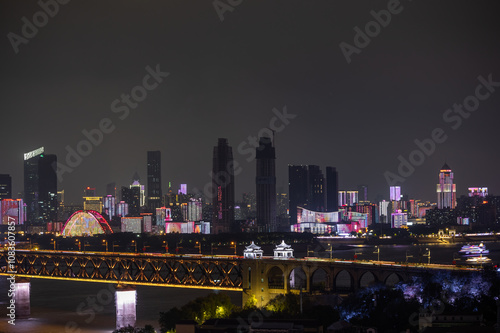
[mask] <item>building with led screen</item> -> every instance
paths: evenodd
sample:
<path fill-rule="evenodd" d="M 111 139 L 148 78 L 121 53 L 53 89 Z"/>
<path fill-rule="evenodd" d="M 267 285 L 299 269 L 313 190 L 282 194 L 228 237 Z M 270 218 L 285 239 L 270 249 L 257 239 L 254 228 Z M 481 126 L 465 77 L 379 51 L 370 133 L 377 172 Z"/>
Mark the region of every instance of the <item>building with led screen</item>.
<path fill-rule="evenodd" d="M 80 210 L 71 215 L 67 221 L 62 231 L 62 235 L 71 237 L 76 236 L 90 236 L 98 234 L 104 234 L 113 233 L 111 228 L 106 220 L 102 216 L 101 214 L 96 211 L 89 210 L 89 211 Z"/>
<path fill-rule="evenodd" d="M 14 222 L 15 225 L 24 224 L 25 220 L 24 208 L 23 199 L 4 199 L 0 201 L 0 220 L 2 225 L 8 225 L 10 221 L 10 223 Z"/>
<path fill-rule="evenodd" d="M 353 231 L 357 232 L 362 229 L 367 228 L 368 224 L 368 218 L 367 214 L 357 212 L 347 211 L 344 209 L 334 212 L 317 212 L 298 207 L 297 212 L 297 223 L 292 225 L 291 226 L 291 232 L 309 232 L 317 234 L 330 233 L 336 232 L 339 234 L 347 234 Z"/>

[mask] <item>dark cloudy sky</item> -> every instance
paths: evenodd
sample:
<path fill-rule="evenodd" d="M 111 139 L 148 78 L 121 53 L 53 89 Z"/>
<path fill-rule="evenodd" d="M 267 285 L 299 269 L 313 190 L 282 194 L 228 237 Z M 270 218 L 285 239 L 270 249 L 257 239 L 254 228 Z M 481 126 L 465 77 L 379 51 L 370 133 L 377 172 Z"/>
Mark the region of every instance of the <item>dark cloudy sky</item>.
<path fill-rule="evenodd" d="M 448 138 L 401 184 L 404 192 L 415 198 L 434 200 L 438 170 L 446 160 L 454 171 L 459 194 L 464 194 L 468 186 L 488 186 L 493 193 L 500 194 L 498 141 L 499 137 L 500 87 L 481 103 L 478 109 L 455 130 L 442 119 L 446 110 L 475 92 L 480 74 L 500 82 L 500 22 L 497 1 L 401 1 L 400 14 L 393 14 L 390 23 L 347 63 L 338 44 L 345 42 L 352 45 L 356 26 L 364 30 L 366 24 L 374 19 L 369 11 L 387 9 L 388 1 L 268 1 L 244 0 L 220 19 L 211 1 L 72 1 L 59 7 L 59 11 L 15 52 L 7 34 L 22 35 L 23 17 L 32 23 L 34 14 L 41 10 L 37 1 L 0 1 L 1 59 L 0 88 L 0 173 L 12 174 L 15 193 L 23 190 L 23 153 L 44 145 L 46 153 L 56 153 L 60 162 L 65 163 L 66 146 L 75 147 L 84 137 L 81 131 L 95 129 L 103 118 L 110 118 L 115 128 L 72 172 L 65 174 L 58 188 L 66 190 L 67 201 L 80 202 L 84 186 L 94 186 L 102 196 L 109 181 L 128 186 L 135 171 L 146 183 L 146 150 L 162 150 L 164 191 L 169 180 L 177 187 L 180 182 L 200 188 L 209 181 L 213 149 L 218 137 L 227 137 L 244 171 L 236 178 L 237 199 L 245 190 L 254 192 L 255 162 L 246 162 L 247 155 L 239 154 L 237 146 L 269 125 L 274 115 L 273 108 L 297 115 L 276 137 L 278 187 L 287 190 L 287 164 L 312 164 L 337 166 L 341 189 L 356 189 L 358 184 L 367 184 L 371 200 L 379 193 L 388 197 L 388 185 L 384 176 L 385 171 L 397 172 L 399 155 L 406 157 L 416 148 L 414 140 L 430 138 L 433 128 L 442 128 Z M 154 67 L 171 74 L 122 120 L 111 109 L 112 102 L 142 82 L 147 66 Z"/>

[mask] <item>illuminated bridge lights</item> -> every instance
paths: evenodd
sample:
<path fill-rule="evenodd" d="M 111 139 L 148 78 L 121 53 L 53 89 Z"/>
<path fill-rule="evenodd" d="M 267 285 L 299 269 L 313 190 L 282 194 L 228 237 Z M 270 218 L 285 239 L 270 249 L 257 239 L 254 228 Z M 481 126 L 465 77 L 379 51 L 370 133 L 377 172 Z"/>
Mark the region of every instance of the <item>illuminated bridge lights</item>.
<path fill-rule="evenodd" d="M 115 253 L 114 254 L 47 251 L 16 251 L 17 276 L 25 277 L 100 282 L 133 284 L 204 289 L 242 290 L 241 262 L 232 258 L 198 258 L 144 255 Z M 7 253 L 2 251 L 0 255 L 0 275 L 7 275 L 6 267 Z"/>

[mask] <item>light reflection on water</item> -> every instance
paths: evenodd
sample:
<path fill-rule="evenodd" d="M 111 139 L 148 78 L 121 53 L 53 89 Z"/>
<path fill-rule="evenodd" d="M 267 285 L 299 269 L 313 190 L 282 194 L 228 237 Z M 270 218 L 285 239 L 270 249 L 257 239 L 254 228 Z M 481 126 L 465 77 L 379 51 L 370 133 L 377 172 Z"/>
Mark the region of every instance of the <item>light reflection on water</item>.
<path fill-rule="evenodd" d="M 113 331 L 115 327 L 115 314 L 114 295 L 112 301 L 107 301 L 106 296 L 111 294 L 105 290 L 109 290 L 110 284 L 38 279 L 31 279 L 31 319 L 16 319 L 16 326 L 9 325 L 6 307 L 9 300 L 7 293 L 9 285 L 5 277 L 1 276 L 0 283 L 0 332 L 15 332 L 24 333 L 28 332 L 47 333 L 77 332 L 86 333 L 108 333 Z M 206 290 L 139 286 L 137 290 L 137 326 L 143 327 L 147 324 L 153 325 L 159 332 L 159 312 L 165 312 L 175 306 L 180 307 L 189 301 L 201 296 L 205 296 L 212 291 Z M 91 318 L 87 300 L 90 296 L 96 300 L 95 318 Z M 235 304 L 241 304 L 241 295 L 237 292 L 227 292 Z M 64 328 L 70 322 L 74 322 L 81 331 Z M 102 303 L 96 298 L 99 293 Z"/>

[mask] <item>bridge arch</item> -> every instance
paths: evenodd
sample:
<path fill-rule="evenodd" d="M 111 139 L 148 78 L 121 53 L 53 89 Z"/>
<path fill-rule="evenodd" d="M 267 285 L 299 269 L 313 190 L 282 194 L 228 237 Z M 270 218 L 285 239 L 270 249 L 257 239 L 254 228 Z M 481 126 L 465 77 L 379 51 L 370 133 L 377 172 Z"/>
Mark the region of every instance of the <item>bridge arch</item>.
<path fill-rule="evenodd" d="M 404 281 L 403 277 L 401 275 L 394 272 L 392 272 L 386 276 L 384 280 L 384 284 L 391 287 L 395 285 L 400 282 Z"/>
<path fill-rule="evenodd" d="M 364 288 L 372 285 L 378 282 L 377 279 L 377 277 L 370 271 L 366 271 L 361 274 L 361 275 L 358 282 L 360 288 Z"/>
<path fill-rule="evenodd" d="M 351 291 L 354 287 L 354 279 L 352 274 L 348 270 L 342 269 L 335 276 L 335 289 L 338 291 Z"/>
<path fill-rule="evenodd" d="M 268 289 L 283 289 L 285 288 L 284 277 L 284 270 L 282 267 L 278 266 L 272 266 L 267 272 L 268 285 Z"/>
<path fill-rule="evenodd" d="M 317 291 L 329 289 L 329 276 L 327 270 L 321 267 L 317 267 L 311 274 L 310 279 L 310 285 L 311 291 Z"/>
<path fill-rule="evenodd" d="M 307 288 L 307 277 L 306 273 L 302 267 L 300 266 L 299 266 L 292 269 L 288 277 L 288 285 L 289 289 L 302 290 L 300 289 Z"/>

